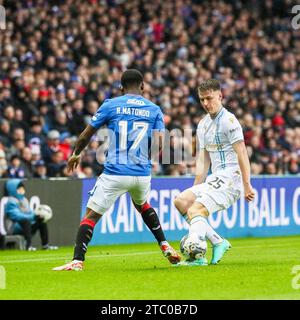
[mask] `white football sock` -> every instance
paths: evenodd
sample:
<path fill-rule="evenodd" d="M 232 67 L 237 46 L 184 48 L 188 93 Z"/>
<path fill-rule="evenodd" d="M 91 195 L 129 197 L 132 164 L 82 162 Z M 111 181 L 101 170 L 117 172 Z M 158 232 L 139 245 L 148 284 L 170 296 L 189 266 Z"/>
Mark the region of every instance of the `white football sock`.
<path fill-rule="evenodd" d="M 207 225 L 207 229 L 206 234 L 207 239 L 213 244 L 211 245 L 215 245 L 220 243 L 223 242 L 223 238 L 212 228 L 208 222 L 209 221 L 206 221 Z"/>
<path fill-rule="evenodd" d="M 202 216 L 197 216 L 193 218 L 192 217 L 190 224 L 189 230 L 189 234 L 194 233 L 198 234 L 199 237 L 205 239 L 208 225 L 206 220 L 207 219 Z"/>

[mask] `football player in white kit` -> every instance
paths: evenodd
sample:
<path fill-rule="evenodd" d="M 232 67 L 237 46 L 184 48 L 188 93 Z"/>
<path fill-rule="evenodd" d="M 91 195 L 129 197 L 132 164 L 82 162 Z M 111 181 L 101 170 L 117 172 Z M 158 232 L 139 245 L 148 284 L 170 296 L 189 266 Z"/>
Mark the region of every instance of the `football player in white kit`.
<path fill-rule="evenodd" d="M 189 234 L 196 233 L 201 240 L 207 238 L 213 245 L 213 252 L 211 264 L 217 264 L 221 259 L 224 254 L 231 246 L 229 241 L 217 234 L 207 221 L 207 217 L 212 213 L 229 208 L 234 203 L 240 198 L 243 189 L 246 200 L 251 202 L 254 198 L 254 191 L 251 185 L 250 178 L 250 165 L 248 156 L 244 141 L 243 132 L 240 124 L 236 117 L 222 105 L 222 99 L 221 86 L 219 81 L 215 79 L 210 79 L 202 82 L 198 88 L 198 93 L 201 103 L 207 114 L 199 123 L 197 130 L 197 136 L 199 144 L 199 152 L 197 157 L 196 172 L 194 183 L 192 187 L 184 191 L 175 199 L 174 203 L 176 207 L 190 225 L 189 228 Z M 207 265 L 206 257 L 190 262 L 188 261 L 180 263 L 186 265 Z M 210 166 L 212 174 L 207 176 Z"/>

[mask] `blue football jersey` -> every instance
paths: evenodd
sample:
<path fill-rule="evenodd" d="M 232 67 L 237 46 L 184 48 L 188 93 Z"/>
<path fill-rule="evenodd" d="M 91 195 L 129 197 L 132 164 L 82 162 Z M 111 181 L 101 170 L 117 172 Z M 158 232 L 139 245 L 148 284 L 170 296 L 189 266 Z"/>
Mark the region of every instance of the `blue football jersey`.
<path fill-rule="evenodd" d="M 111 175 L 142 176 L 149 176 L 151 173 L 151 161 L 149 157 L 149 153 L 151 146 L 151 138 L 154 130 L 161 131 L 165 130 L 163 115 L 159 106 L 139 95 L 127 94 L 116 98 L 105 100 L 91 120 L 90 125 L 98 129 L 105 124 L 109 130 L 109 145 L 104 166 L 104 173 Z"/>

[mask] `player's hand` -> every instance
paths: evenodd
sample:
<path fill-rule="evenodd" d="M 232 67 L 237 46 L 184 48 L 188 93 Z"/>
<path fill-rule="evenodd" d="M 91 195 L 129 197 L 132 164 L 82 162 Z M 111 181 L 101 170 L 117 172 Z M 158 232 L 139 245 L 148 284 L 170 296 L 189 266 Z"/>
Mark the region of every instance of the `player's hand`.
<path fill-rule="evenodd" d="M 40 217 L 42 216 L 38 213 L 40 212 L 34 211 L 33 211 L 33 213 L 36 217 Z"/>
<path fill-rule="evenodd" d="M 244 194 L 247 201 L 249 202 L 253 200 L 254 200 L 255 194 L 253 189 L 251 185 L 252 184 L 245 184 L 244 187 Z"/>
<path fill-rule="evenodd" d="M 72 172 L 76 169 L 80 162 L 81 156 L 79 155 L 75 155 L 74 152 L 68 160 L 67 166 L 67 170 L 68 172 Z"/>

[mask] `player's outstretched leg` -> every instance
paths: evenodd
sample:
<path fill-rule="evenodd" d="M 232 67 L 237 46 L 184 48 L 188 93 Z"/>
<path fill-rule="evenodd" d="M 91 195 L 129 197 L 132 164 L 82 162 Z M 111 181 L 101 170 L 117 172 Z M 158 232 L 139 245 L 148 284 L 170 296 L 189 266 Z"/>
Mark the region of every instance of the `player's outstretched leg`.
<path fill-rule="evenodd" d="M 189 233 L 189 235 L 195 234 L 200 239 L 205 239 L 207 231 L 207 224 L 206 217 L 208 216 L 208 212 L 206 208 L 200 203 L 195 202 L 190 208 L 189 208 L 187 213 L 190 220 Z M 182 263 L 180 263 L 180 265 L 185 266 L 207 266 L 207 260 L 205 256 L 203 258 L 191 260 L 187 260 Z"/>
<path fill-rule="evenodd" d="M 196 227 L 197 229 L 201 228 L 201 230 L 206 229 L 206 238 L 211 242 L 212 246 L 212 258 L 209 264 L 218 264 L 221 260 L 225 253 L 231 248 L 231 244 L 227 240 L 223 238 L 212 228 L 208 222 L 206 216 L 205 218 L 205 214 L 202 218 L 197 218 L 192 222 L 197 224 L 193 227 Z M 176 198 L 174 202 L 175 206 L 190 226 L 191 222 L 191 216 L 195 216 L 195 210 L 190 210 L 189 215 L 187 212 L 192 206 L 196 197 L 190 190 L 185 191 Z M 184 261 L 179 264 L 184 265 L 188 264 L 193 265 L 205 265 L 205 261 L 201 261 L 198 263 L 194 263 L 192 264 L 188 261 Z M 195 221 L 199 219 L 201 221 Z"/>
<path fill-rule="evenodd" d="M 187 190 L 183 192 L 174 200 L 174 204 L 177 209 L 189 225 L 191 224 L 190 217 L 187 212 L 192 206 L 196 199 L 196 197 L 194 193 L 189 190 Z M 223 239 L 211 226 L 208 222 L 206 218 L 205 218 L 204 222 L 206 223 L 206 238 L 209 240 L 213 247 L 221 243 L 222 243 Z"/>
<path fill-rule="evenodd" d="M 210 225 L 206 218 L 206 229 L 207 227 L 206 234 L 206 238 L 211 242 L 212 246 L 212 257 L 211 262 L 209 263 L 214 265 L 219 263 L 224 255 L 231 247 L 231 245 L 228 240 L 225 239 L 220 236 Z"/>
<path fill-rule="evenodd" d="M 167 242 L 159 220 L 158 216 L 156 212 L 148 203 L 144 203 L 143 205 L 138 205 L 134 203 L 134 204 L 136 208 L 141 214 L 142 218 L 144 222 L 150 230 L 156 239 L 159 245 L 164 256 L 168 259 L 171 264 L 175 264 L 179 262 L 180 262 L 181 258 L 180 256 L 175 249 L 173 249 L 171 245 Z"/>
<path fill-rule="evenodd" d="M 74 253 L 73 260 L 69 263 L 52 269 L 55 271 L 79 271 L 83 270 L 83 261 L 85 260 L 85 256 L 87 249 L 89 243 L 92 238 L 94 228 L 96 224 L 102 216 L 99 214 L 88 208 L 86 214 L 84 218 L 81 222 L 78 231 L 76 239 L 76 244 L 74 249 Z"/>

